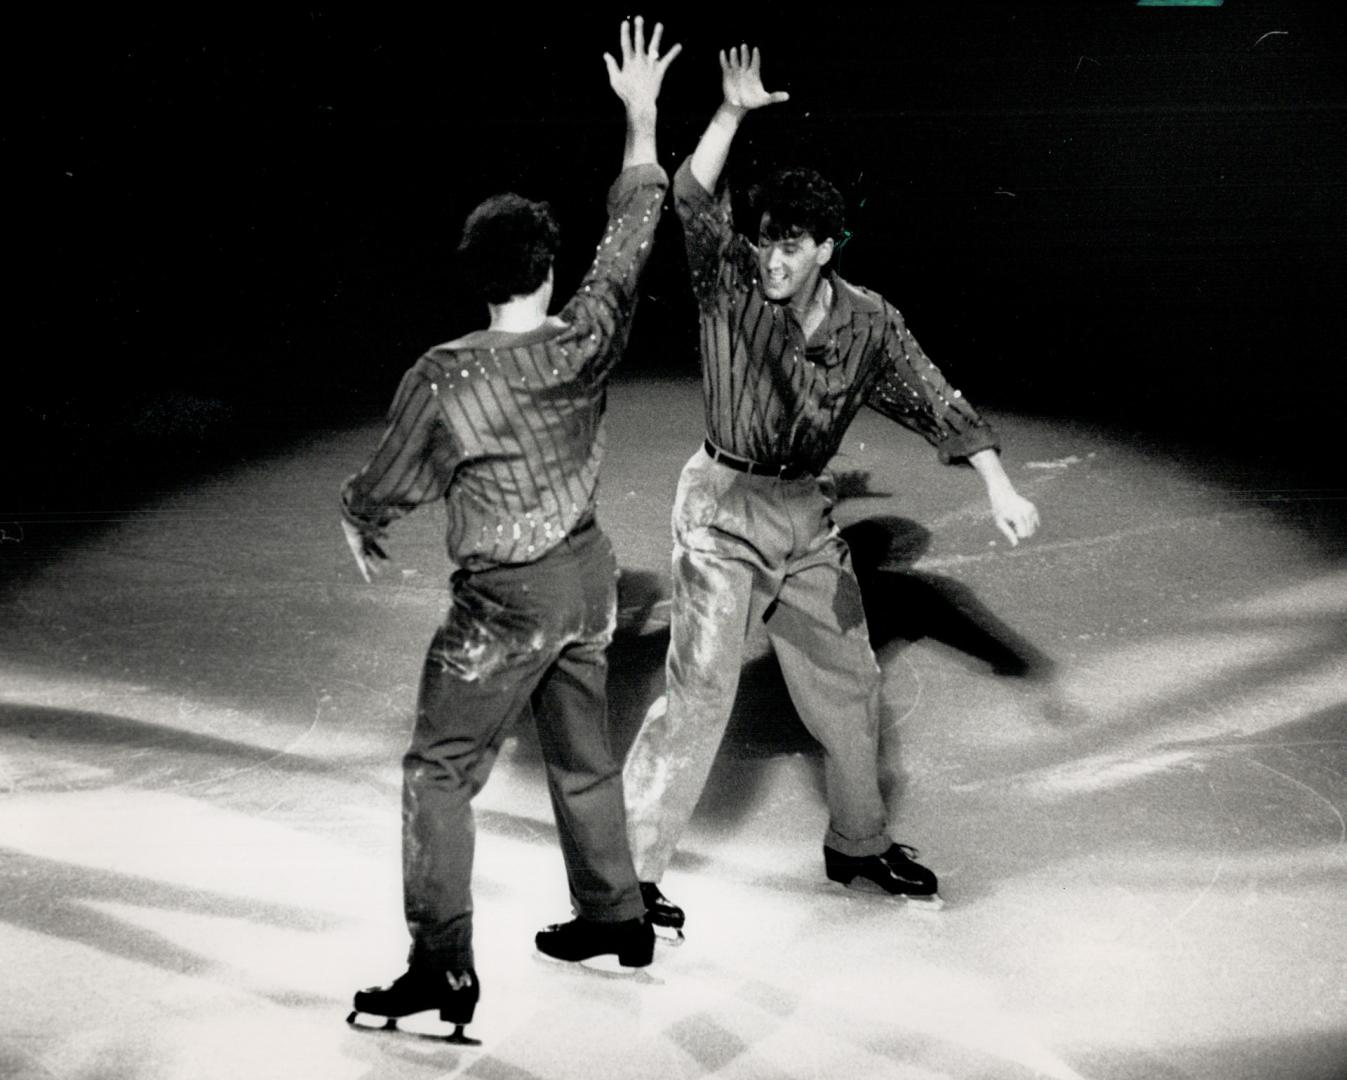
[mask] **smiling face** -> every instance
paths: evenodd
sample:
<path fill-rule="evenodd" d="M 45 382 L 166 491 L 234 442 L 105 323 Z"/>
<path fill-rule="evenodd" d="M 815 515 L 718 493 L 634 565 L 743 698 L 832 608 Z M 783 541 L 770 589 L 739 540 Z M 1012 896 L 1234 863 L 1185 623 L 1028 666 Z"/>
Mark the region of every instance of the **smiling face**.
<path fill-rule="evenodd" d="M 758 252 L 759 268 L 763 291 L 767 298 L 778 303 L 807 304 L 814 294 L 821 271 L 831 258 L 834 244 L 831 238 L 818 242 L 807 232 L 799 228 L 774 229 L 770 212 L 762 214 L 759 235 Z"/>

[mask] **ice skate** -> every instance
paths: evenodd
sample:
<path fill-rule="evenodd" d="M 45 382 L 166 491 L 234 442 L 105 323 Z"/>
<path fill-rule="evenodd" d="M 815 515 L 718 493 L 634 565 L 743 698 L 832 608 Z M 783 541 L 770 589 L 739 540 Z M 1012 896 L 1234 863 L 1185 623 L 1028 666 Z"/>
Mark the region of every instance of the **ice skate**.
<path fill-rule="evenodd" d="M 464 1031 L 465 1025 L 471 1022 L 480 994 L 480 988 L 475 971 L 470 969 L 460 974 L 438 970 L 411 968 L 388 986 L 367 988 L 356 992 L 347 1024 L 369 1030 L 372 1025 L 360 1022 L 362 1017 L 384 1020 L 378 1030 L 398 1031 L 398 1019 L 437 1009 L 441 1022 L 455 1026 L 450 1034 L 436 1037 L 455 1045 L 478 1046 L 480 1041 L 467 1036 Z"/>
<path fill-rule="evenodd" d="M 826 846 L 824 850 L 827 877 L 850 888 L 901 897 L 928 908 L 938 908 L 944 905 L 939 895 L 936 874 L 909 857 L 920 853 L 908 845 L 895 843 L 883 854 L 857 857 L 848 856 Z"/>
<path fill-rule="evenodd" d="M 582 918 L 577 918 L 569 922 L 549 926 L 536 935 L 535 942 L 539 953 L 551 959 L 579 964 L 600 971 L 616 974 L 631 974 L 652 962 L 655 936 L 649 921 L 643 918 L 614 922 L 599 922 Z"/>
<path fill-rule="evenodd" d="M 684 941 L 683 927 L 685 922 L 685 914 L 683 909 L 669 901 L 654 882 L 639 882 L 640 890 L 647 912 L 647 917 L 658 939 L 676 945 Z"/>

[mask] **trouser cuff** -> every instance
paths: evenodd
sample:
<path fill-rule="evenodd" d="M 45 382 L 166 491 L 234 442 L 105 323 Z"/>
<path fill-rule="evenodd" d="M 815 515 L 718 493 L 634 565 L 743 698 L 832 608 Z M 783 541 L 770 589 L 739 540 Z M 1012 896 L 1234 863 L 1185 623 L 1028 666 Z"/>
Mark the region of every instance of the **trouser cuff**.
<path fill-rule="evenodd" d="M 474 958 L 471 948 L 448 946 L 435 947 L 425 943 L 414 943 L 409 951 L 408 960 L 409 968 L 438 972 L 452 972 L 459 974 L 474 969 Z"/>
<path fill-rule="evenodd" d="M 613 901 L 605 903 L 584 902 L 572 894 L 572 903 L 576 912 L 580 917 L 595 922 L 620 922 L 644 917 L 646 910 L 644 901 L 637 886 L 634 882 L 630 889 L 625 890 Z"/>
<path fill-rule="evenodd" d="M 825 832 L 824 845 L 833 850 L 850 857 L 862 857 L 881 854 L 887 851 L 893 842 L 886 833 L 881 832 L 862 838 L 847 837 L 830 828 Z"/>

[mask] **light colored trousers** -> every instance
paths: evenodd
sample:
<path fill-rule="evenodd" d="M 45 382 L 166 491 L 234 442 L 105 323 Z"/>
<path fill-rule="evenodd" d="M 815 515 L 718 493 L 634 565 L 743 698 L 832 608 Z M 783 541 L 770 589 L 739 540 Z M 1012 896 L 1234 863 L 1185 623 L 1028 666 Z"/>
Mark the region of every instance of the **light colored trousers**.
<path fill-rule="evenodd" d="M 801 721 L 823 748 L 825 785 L 830 822 L 823 842 L 847 856 L 879 854 L 890 846 L 878 777 L 879 669 L 869 641 L 859 589 L 848 550 L 831 518 L 832 503 L 813 476 L 792 480 L 741 473 L 713 460 L 702 448 L 689 460 L 681 475 L 674 507 L 671 637 L 666 666 L 667 694 L 651 706 L 625 761 L 623 776 L 629 839 L 639 880 L 659 881 L 699 799 L 729 721 L 739 681 L 745 643 L 754 620 L 762 620 Z"/>

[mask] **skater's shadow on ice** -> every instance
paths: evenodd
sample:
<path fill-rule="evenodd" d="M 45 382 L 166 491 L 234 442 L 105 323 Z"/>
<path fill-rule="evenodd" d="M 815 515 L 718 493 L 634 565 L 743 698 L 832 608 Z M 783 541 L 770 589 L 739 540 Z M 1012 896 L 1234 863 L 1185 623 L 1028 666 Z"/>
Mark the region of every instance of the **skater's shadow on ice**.
<path fill-rule="evenodd" d="M 257 925 L 288 933 L 316 949 L 321 936 L 338 926 L 336 917 L 298 905 L 223 892 L 44 857 L 24 851 L 0 847 L 0 865 L 5 868 L 6 888 L 0 888 L 0 922 L 20 930 L 89 948 L 105 955 L 181 975 L 244 978 L 248 965 L 238 963 L 226 947 L 190 946 L 174 940 L 173 930 L 189 919 L 217 919 L 230 926 Z M 252 991 L 287 1008 L 330 1003 L 326 997 L 301 989 L 258 987 Z M 155 920 L 163 919 L 164 933 L 152 928 Z"/>
<path fill-rule="evenodd" d="M 22 791 L 111 789 L 123 785 L 180 787 L 201 784 L 261 766 L 320 776 L 343 776 L 341 767 L 318 758 L 278 748 L 177 727 L 168 722 L 157 722 L 113 714 L 19 703 L 0 703 L 0 746 L 4 747 L 0 786 Z"/>
<path fill-rule="evenodd" d="M 989 669 L 992 674 L 1044 681 L 1051 677 L 1054 661 L 984 606 L 968 586 L 954 579 L 914 568 L 929 546 L 930 532 L 915 522 L 891 515 L 860 520 L 842 529 L 862 591 L 871 642 L 877 651 L 896 643 L 911 643 L 925 639 L 944 644 L 978 667 Z"/>

